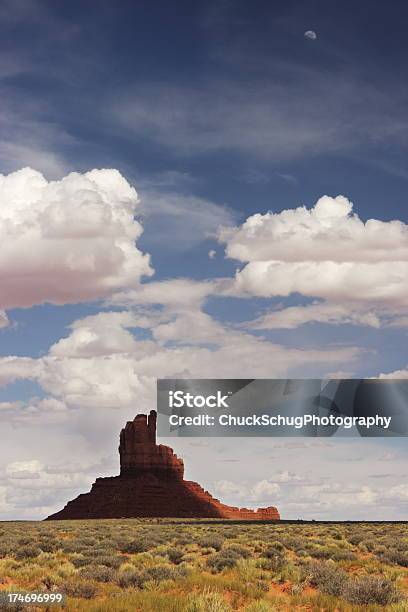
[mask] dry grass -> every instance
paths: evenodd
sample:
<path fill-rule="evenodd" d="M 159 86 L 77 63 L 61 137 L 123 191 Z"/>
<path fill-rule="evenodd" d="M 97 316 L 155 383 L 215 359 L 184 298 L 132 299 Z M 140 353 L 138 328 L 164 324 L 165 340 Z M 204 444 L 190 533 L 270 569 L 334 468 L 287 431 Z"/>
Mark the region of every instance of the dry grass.
<path fill-rule="evenodd" d="M 308 524 L 237 524 L 188 521 L 135 519 L 131 520 L 72 521 L 37 523 L 0 523 L 0 590 L 64 592 L 67 596 L 66 611 L 113 612 L 229 612 L 233 610 L 251 612 L 306 610 L 346 612 L 390 610 L 398 612 L 408 611 L 408 530 L 404 524 L 338 524 L 334 525 Z"/>

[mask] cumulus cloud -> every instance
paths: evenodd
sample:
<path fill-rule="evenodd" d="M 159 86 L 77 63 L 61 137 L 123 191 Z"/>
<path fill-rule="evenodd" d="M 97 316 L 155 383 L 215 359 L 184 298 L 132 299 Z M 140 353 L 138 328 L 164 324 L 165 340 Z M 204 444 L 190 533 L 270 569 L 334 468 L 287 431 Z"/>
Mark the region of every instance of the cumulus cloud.
<path fill-rule="evenodd" d="M 306 296 L 334 300 L 379 301 L 394 301 L 398 304 L 407 303 L 406 287 L 408 286 L 408 269 L 407 262 L 393 262 L 391 267 L 387 262 L 375 264 L 356 263 L 352 262 L 337 263 L 331 261 L 313 262 L 272 262 L 250 262 L 236 277 L 236 287 L 239 292 L 266 297 L 273 295 L 288 296 L 294 293 L 299 293 Z"/>
<path fill-rule="evenodd" d="M 226 252 L 229 257 L 243 261 L 274 261 L 293 262 L 316 261 L 380 263 L 386 261 L 408 261 L 408 226 L 397 220 L 389 222 L 371 219 L 364 223 L 353 211 L 353 204 L 343 196 L 332 197 L 322 196 L 312 209 L 308 209 L 304 206 L 276 213 L 256 214 L 248 218 L 243 225 L 237 228 L 225 228 L 220 231 L 220 241 L 227 243 Z"/>
<path fill-rule="evenodd" d="M 155 382 L 158 377 L 220 377 L 231 378 L 244 376 L 259 377 L 284 376 L 294 368 L 310 364 L 322 374 L 334 364 L 349 362 L 359 356 L 360 350 L 354 347 L 327 347 L 323 350 L 289 348 L 232 328 L 217 321 L 199 308 L 202 297 L 208 289 L 203 283 L 198 283 L 189 290 L 184 286 L 184 292 L 192 305 L 189 309 L 168 297 L 168 307 L 143 311 L 142 316 L 138 311 L 104 312 L 81 319 L 72 324 L 69 334 L 54 344 L 45 356 L 35 359 L 11 357 L 0 359 L 0 381 L 4 384 L 26 378 L 34 379 L 45 392 L 70 407 L 125 408 L 134 406 L 135 400 L 146 411 L 155 405 Z M 140 297 L 140 301 L 158 300 L 164 289 L 158 282 L 150 291 Z M 144 331 L 144 337 L 137 338 L 140 325 Z M 167 290 L 167 296 L 175 295 Z M 38 403 L 33 406 L 38 411 Z"/>
<path fill-rule="evenodd" d="M 72 416 L 65 402 L 54 397 L 49 396 L 42 399 L 39 397 L 34 397 L 27 401 L 17 400 L 18 401 L 0 402 L 0 417 L 2 424 L 11 423 L 13 427 L 17 427 L 32 426 L 36 425 L 41 427 L 45 425 L 49 428 L 61 424 L 66 424 Z"/>
<path fill-rule="evenodd" d="M 0 310 L 0 329 L 9 325 L 9 320 L 6 313 L 4 311 Z"/>
<path fill-rule="evenodd" d="M 157 377 L 244 377 L 264 378 L 288 376 L 301 368 L 308 375 L 323 376 L 335 368 L 347 366 L 362 353 L 359 348 L 336 345 L 307 349 L 286 347 L 218 320 L 204 311 L 205 300 L 212 295 L 237 294 L 236 280 L 222 279 L 195 281 L 181 278 L 138 284 L 141 272 L 129 281 L 120 264 L 115 265 L 116 281 L 123 276 L 127 282 L 112 284 L 105 295 L 97 289 L 97 297 L 105 297 L 104 305 L 114 309 L 79 319 L 72 323 L 66 335 L 51 346 L 47 353 L 37 358 L 7 357 L 0 359 L 0 385 L 26 379 L 35 381 L 41 388 L 43 396 L 24 401 L 0 403 L 0 420 L 8 432 L 17 427 L 22 440 L 19 450 L 5 446 L 2 453 L 10 463 L 3 477 L 8 483 L 0 496 L 9 512 L 34 507 L 44 515 L 50 513 L 60 494 L 63 501 L 88 488 L 91 480 L 90 475 L 83 474 L 76 479 L 62 465 L 50 469 L 44 466 L 55 465 L 70 453 L 74 445 L 80 458 L 95 467 L 95 456 L 103 450 L 111 461 L 117 461 L 117 440 L 111 435 L 138 411 L 147 411 L 155 406 L 155 385 Z M 225 494 L 238 499 L 241 491 L 243 501 L 261 505 L 268 499 L 273 503 L 284 487 L 311 490 L 304 477 L 295 476 L 296 466 L 286 464 L 274 468 L 275 478 L 264 472 L 244 489 L 240 484 L 225 485 Z M 127 228 L 140 227 L 133 217 L 135 201 L 132 196 L 121 195 L 114 176 L 111 183 L 104 182 L 79 201 L 101 202 L 114 210 L 117 203 L 119 217 L 105 227 L 112 240 L 102 243 L 112 247 L 123 223 Z M 349 301 L 336 305 L 332 302 L 315 302 L 304 309 L 297 307 L 282 314 L 275 312 L 277 319 L 260 321 L 252 326 L 295 326 L 308 319 L 350 320 Z M 101 225 L 92 205 L 91 213 L 96 219 L 90 225 L 76 223 L 82 211 L 76 212 L 69 228 L 63 212 L 47 211 L 47 224 L 42 226 L 44 216 L 34 216 L 34 230 L 40 226 L 44 241 L 49 234 L 62 236 L 62 244 L 73 233 L 80 246 L 85 235 L 93 248 L 92 229 Z M 376 326 L 382 324 L 378 312 L 361 302 L 353 317 L 361 324 Z M 57 195 L 69 191 L 68 186 L 61 187 L 71 176 L 87 185 L 79 192 L 88 191 L 88 183 L 97 180 L 86 175 L 71 175 L 62 181 L 46 184 L 54 185 Z M 354 494 L 322 489 L 322 512 L 329 511 L 331 500 L 337 495 L 349 500 Z M 134 245 L 135 236 L 125 235 L 126 253 L 129 257 L 136 251 L 140 262 L 149 263 Z M 371 492 L 362 490 L 357 493 L 361 504 L 373 505 Z M 339 219 L 346 202 L 335 200 L 334 205 Z M 43 451 L 41 440 L 45 432 L 55 432 L 46 438 L 50 447 Z M 302 500 L 284 496 L 295 509 Z M 102 284 L 106 268 L 102 266 L 96 280 Z M 37 174 L 31 191 L 35 194 L 37 179 L 42 184 L 45 179 Z M 281 263 L 292 263 L 281 251 Z M 57 265 L 63 266 L 64 260 L 58 251 Z M 330 231 L 335 231 L 327 217 L 323 214 Z M 264 263 L 254 246 L 254 256 Z M 354 219 L 349 206 L 346 218 Z M 311 250 L 318 237 L 309 240 Z M 126 182 L 125 194 L 132 190 Z M 33 430 L 40 434 L 33 441 Z M 308 508 L 314 503 L 312 494 Z M 77 292 L 84 287 L 79 283 Z"/>
<path fill-rule="evenodd" d="M 393 501 L 401 501 L 406 503 L 408 500 L 408 485 L 404 483 L 391 487 L 390 489 L 386 490 L 384 494 L 386 499 L 388 498 Z"/>
<path fill-rule="evenodd" d="M 264 479 L 251 485 L 246 482 L 237 483 L 226 480 L 216 481 L 214 484 L 214 491 L 218 494 L 239 501 L 247 501 L 253 503 L 263 503 L 275 501 L 280 492 L 280 486 L 276 483 Z"/>
<path fill-rule="evenodd" d="M 236 273 L 235 292 L 241 295 L 274 296 L 287 296 L 298 293 L 311 298 L 319 298 L 328 302 L 296 307 L 268 314 L 253 324 L 259 328 L 290 328 L 311 321 L 321 321 L 331 323 L 351 323 L 376 327 L 394 324 L 404 325 L 403 310 L 408 304 L 408 226 L 399 220 L 385 221 L 370 219 L 364 222 L 353 211 L 353 204 L 343 196 L 332 197 L 324 196 L 310 210 L 303 206 L 278 213 L 254 214 L 238 227 L 220 228 L 219 241 L 225 243 L 227 256 L 246 264 Z M 394 316 L 399 316 L 399 321 L 393 321 Z"/>
<path fill-rule="evenodd" d="M 42 174 L 27 167 L 8 175 L 0 175 L 0 237 L 2 245 L 0 256 L 1 308 L 26 307 L 47 302 L 57 304 L 72 303 L 105 297 L 118 290 L 136 286 L 142 275 L 152 275 L 148 257 L 135 247 L 135 241 L 142 232 L 142 226 L 134 218 L 138 202 L 137 193 L 117 170 L 93 170 L 84 174 L 72 173 L 58 181 L 47 181 Z"/>
<path fill-rule="evenodd" d="M 136 353 L 145 354 L 148 342 L 137 342 L 134 336 L 129 330 L 137 325 L 137 318 L 127 311 L 121 312 L 102 312 L 75 322 L 70 326 L 72 331 L 68 337 L 61 339 L 50 348 L 50 355 L 54 357 L 91 357 L 101 355 L 112 355 L 122 353 Z"/>
<path fill-rule="evenodd" d="M 225 283 L 221 280 L 207 281 L 195 281 L 191 279 L 183 278 L 177 278 L 161 281 L 151 282 L 140 285 L 136 291 L 127 291 L 114 294 L 108 301 L 110 305 L 131 307 L 135 305 L 163 305 L 167 308 L 176 308 L 178 311 L 186 309 L 188 310 L 197 309 L 208 296 L 217 291 L 220 286 Z"/>
<path fill-rule="evenodd" d="M 381 373 L 378 378 L 389 379 L 407 379 L 408 377 L 408 365 L 407 368 L 398 370 L 388 373 Z"/>
<path fill-rule="evenodd" d="M 39 363 L 34 359 L 27 357 L 15 357 L 11 356 L 1 358 L 0 375 L 0 386 L 9 384 L 22 379 L 31 379 L 36 377 L 39 373 Z"/>
<path fill-rule="evenodd" d="M 95 355 L 90 357 L 91 346 L 84 348 L 83 342 L 74 329 L 74 336 L 51 351 L 51 355 L 40 359 L 38 381 L 45 391 L 59 398 L 71 406 L 97 408 L 103 406 L 113 408 L 134 406 L 136 402 L 145 411 L 155 407 L 155 384 L 157 377 L 219 377 L 232 378 L 243 375 L 252 377 L 283 376 L 291 369 L 311 362 L 323 372 L 330 364 L 352 360 L 360 353 L 355 348 L 336 348 L 324 350 L 306 350 L 290 349 L 243 334 L 232 337 L 230 343 L 224 333 L 224 339 L 215 340 L 216 329 L 210 341 L 207 337 L 205 326 L 197 330 L 192 341 L 189 332 L 195 324 L 194 318 L 159 327 L 156 334 L 160 341 L 142 341 L 139 347 L 137 342 L 130 353 L 117 353 L 117 348 L 105 347 L 106 353 L 97 354 L 103 346 L 103 338 L 93 341 Z M 52 352 L 58 352 L 60 357 L 53 357 Z M 84 358 L 83 353 L 88 351 L 88 356 Z M 178 335 L 181 340 L 174 340 Z M 210 343 L 214 346 L 204 346 Z"/>
<path fill-rule="evenodd" d="M 37 460 L 32 460 L 30 461 L 20 461 L 14 462 L 8 465 L 6 469 L 7 475 L 12 479 L 19 479 L 26 480 L 35 479 L 39 478 L 39 473 L 43 468 L 42 464 Z"/>
<path fill-rule="evenodd" d="M 65 501 L 68 497 L 76 494 L 79 490 L 89 488 L 89 476 L 78 466 L 79 470 L 69 470 L 62 472 L 49 470 L 42 462 L 37 459 L 13 462 L 7 465 L 5 472 L 1 479 L 4 485 L 2 501 L 0 489 L 0 511 L 6 515 L 13 516 L 12 512 L 16 512 L 22 517 L 29 517 L 34 513 L 38 513 L 39 519 L 47 515 L 51 510 Z"/>

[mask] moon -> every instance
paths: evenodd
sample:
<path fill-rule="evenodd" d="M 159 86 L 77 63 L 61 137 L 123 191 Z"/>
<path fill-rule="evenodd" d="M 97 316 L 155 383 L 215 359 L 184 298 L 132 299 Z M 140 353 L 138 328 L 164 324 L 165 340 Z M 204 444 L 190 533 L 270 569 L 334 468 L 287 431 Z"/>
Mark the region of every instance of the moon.
<path fill-rule="evenodd" d="M 317 39 L 317 35 L 315 31 L 311 30 L 308 30 L 304 32 L 304 37 L 311 40 L 315 40 Z"/>

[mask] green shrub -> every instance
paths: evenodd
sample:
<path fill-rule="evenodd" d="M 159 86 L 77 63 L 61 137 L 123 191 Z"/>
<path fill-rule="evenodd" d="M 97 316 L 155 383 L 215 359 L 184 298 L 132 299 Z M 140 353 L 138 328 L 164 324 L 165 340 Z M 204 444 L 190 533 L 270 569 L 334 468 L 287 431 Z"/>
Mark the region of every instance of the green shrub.
<path fill-rule="evenodd" d="M 73 567 L 79 568 L 84 567 L 88 565 L 92 565 L 94 560 L 93 558 L 85 557 L 81 556 L 79 557 L 74 557 L 70 559 L 70 562 L 75 566 Z"/>
<path fill-rule="evenodd" d="M 70 559 L 71 563 L 77 568 L 85 567 L 91 565 L 102 565 L 116 569 L 118 569 L 124 561 L 124 557 L 115 555 L 116 556 L 103 556 L 94 555 L 90 556 L 86 556 L 74 557 Z"/>
<path fill-rule="evenodd" d="M 153 580 L 158 582 L 166 580 L 170 580 L 175 578 L 177 574 L 174 569 L 170 566 L 166 565 L 157 565 L 146 569 L 144 573 L 144 577 L 148 580 Z"/>
<path fill-rule="evenodd" d="M 80 576 L 89 580 L 93 580 L 104 583 L 113 582 L 115 578 L 115 572 L 111 567 L 107 567 L 102 565 L 90 565 L 81 569 Z"/>
<path fill-rule="evenodd" d="M 184 612 L 228 612 L 233 611 L 231 607 L 222 597 L 218 592 L 205 591 L 203 594 L 197 596 L 193 596 L 189 598 Z"/>
<path fill-rule="evenodd" d="M 381 555 L 382 558 L 391 563 L 404 567 L 408 567 L 408 553 L 400 550 L 390 550 Z"/>
<path fill-rule="evenodd" d="M 173 547 L 168 547 L 165 551 L 165 553 L 171 562 L 177 565 L 181 563 L 183 559 L 184 553 L 181 549 Z"/>
<path fill-rule="evenodd" d="M 225 540 L 221 537 L 217 535 L 210 535 L 203 536 L 199 542 L 200 546 L 204 548 L 213 548 L 217 551 L 221 550 L 222 547 Z"/>
<path fill-rule="evenodd" d="M 0 558 L 2 558 L 6 557 L 10 555 L 13 549 L 12 543 L 10 542 L 3 541 L 1 542 L 0 543 Z"/>
<path fill-rule="evenodd" d="M 135 540 L 128 542 L 123 546 L 122 551 L 131 554 L 146 552 L 152 548 L 153 548 L 155 544 L 148 540 L 144 539 L 138 539 L 140 540 Z"/>
<path fill-rule="evenodd" d="M 273 605 L 263 600 L 258 600 L 260 601 L 255 601 L 244 608 L 245 612 L 274 612 L 276 609 Z"/>
<path fill-rule="evenodd" d="M 310 563 L 306 569 L 306 577 L 308 581 L 312 586 L 316 586 L 323 593 L 337 597 L 341 597 L 348 579 L 347 574 L 333 563 Z"/>
<path fill-rule="evenodd" d="M 21 546 L 29 546 L 33 545 L 33 541 L 32 537 L 27 536 L 23 536 L 23 537 L 18 538 L 17 543 Z"/>
<path fill-rule="evenodd" d="M 143 574 L 139 571 L 135 569 L 130 568 L 126 568 L 125 570 L 118 572 L 116 576 L 116 580 L 117 584 L 123 588 L 132 587 L 142 588 L 145 580 L 144 579 Z"/>
<path fill-rule="evenodd" d="M 40 543 L 40 547 L 43 552 L 47 552 L 50 553 L 54 552 L 58 550 L 58 546 L 57 542 L 50 540 L 45 540 Z"/>
<path fill-rule="evenodd" d="M 361 542 L 361 544 L 363 544 L 367 550 L 367 551 L 371 552 L 375 550 L 376 546 L 378 545 L 378 541 L 374 539 L 368 539 Z"/>
<path fill-rule="evenodd" d="M 402 599 L 402 595 L 398 590 L 393 582 L 383 577 L 371 576 L 365 576 L 361 578 L 348 581 L 343 590 L 343 597 L 351 603 L 361 605 L 375 604 L 385 606 L 396 603 Z"/>
<path fill-rule="evenodd" d="M 305 557 L 309 556 L 309 554 L 306 550 L 300 549 L 302 550 L 298 550 L 296 553 L 298 557 Z"/>
<path fill-rule="evenodd" d="M 310 551 L 310 555 L 317 559 L 327 559 L 325 560 L 331 559 L 335 561 L 346 560 L 352 560 L 356 559 L 356 555 L 350 551 L 346 550 L 322 547 L 322 548 Z"/>
<path fill-rule="evenodd" d="M 279 572 L 284 567 L 286 560 L 284 553 L 282 551 L 273 547 L 265 550 L 263 554 L 268 561 L 264 566 L 264 567 L 269 569 L 274 572 Z"/>
<path fill-rule="evenodd" d="M 217 573 L 221 571 L 226 568 L 231 568 L 235 566 L 240 558 L 234 551 L 229 551 L 226 549 L 224 549 L 219 552 L 212 555 L 207 559 L 207 565 L 212 571 Z"/>
<path fill-rule="evenodd" d="M 30 544 L 27 545 L 23 545 L 16 548 L 14 552 L 14 556 L 16 559 L 21 560 L 28 558 L 32 558 L 36 557 L 41 553 L 41 549 L 37 546 Z"/>
<path fill-rule="evenodd" d="M 283 551 L 285 547 L 284 546 L 282 542 L 278 541 L 274 541 L 270 543 L 267 550 L 274 550 Z"/>
<path fill-rule="evenodd" d="M 93 559 L 93 563 L 111 568 L 118 569 L 120 566 L 125 560 L 124 556 L 114 555 L 112 556 L 95 556 Z"/>
<path fill-rule="evenodd" d="M 347 538 L 348 541 L 353 545 L 358 545 L 364 538 L 364 536 L 362 534 L 358 533 L 351 533 Z"/>
<path fill-rule="evenodd" d="M 81 553 L 88 548 L 87 547 L 87 546 L 76 540 L 72 541 L 64 541 L 61 543 L 61 547 L 64 553 L 76 553 L 80 554 Z"/>
<path fill-rule="evenodd" d="M 229 554 L 233 553 L 233 555 L 242 558 L 249 558 L 251 555 L 251 550 L 248 548 L 237 543 L 232 543 L 221 550 L 225 554 Z"/>
<path fill-rule="evenodd" d="M 80 580 L 76 577 L 65 580 L 60 586 L 61 592 L 71 597 L 90 599 L 94 598 L 97 592 L 96 586 L 90 582 L 82 580 Z"/>

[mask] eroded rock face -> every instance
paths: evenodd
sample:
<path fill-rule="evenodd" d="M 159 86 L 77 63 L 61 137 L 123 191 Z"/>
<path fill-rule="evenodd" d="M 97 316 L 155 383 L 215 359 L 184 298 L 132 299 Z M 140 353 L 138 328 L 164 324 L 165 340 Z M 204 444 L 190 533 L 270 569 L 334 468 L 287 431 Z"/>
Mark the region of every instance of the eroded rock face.
<path fill-rule="evenodd" d="M 228 506 L 213 497 L 197 483 L 184 480 L 184 465 L 171 448 L 156 443 L 156 411 L 151 411 L 149 415 L 139 414 L 121 430 L 119 450 L 120 458 L 120 475 L 115 477 L 98 478 L 89 493 L 82 494 L 67 504 L 61 511 L 49 516 L 47 520 L 109 518 L 155 517 L 205 518 L 219 518 L 245 520 L 279 520 L 279 513 L 274 506 L 256 510 Z"/>
<path fill-rule="evenodd" d="M 138 477 L 148 473 L 153 474 L 163 480 L 183 480 L 184 472 L 184 465 L 183 460 L 178 458 L 170 447 L 156 444 L 156 412 L 151 410 L 150 415 L 140 414 L 132 421 L 128 422 L 121 432 L 119 449 L 121 470 L 120 471 L 121 476 Z"/>

